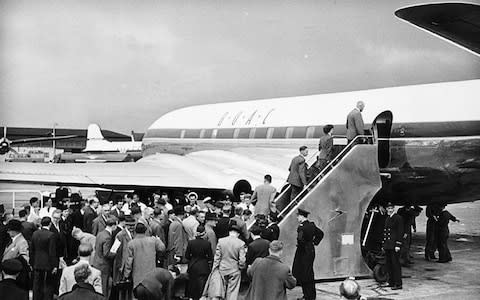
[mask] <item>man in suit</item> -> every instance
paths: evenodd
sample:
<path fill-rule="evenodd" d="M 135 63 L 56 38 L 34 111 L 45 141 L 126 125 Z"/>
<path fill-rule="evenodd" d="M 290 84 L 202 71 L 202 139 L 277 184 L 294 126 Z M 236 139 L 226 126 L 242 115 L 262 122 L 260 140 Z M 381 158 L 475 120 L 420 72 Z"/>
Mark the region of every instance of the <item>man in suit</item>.
<path fill-rule="evenodd" d="M 290 202 L 302 191 L 303 187 L 307 184 L 306 173 L 306 165 L 305 158 L 308 154 L 308 150 L 307 146 L 301 146 L 299 149 L 300 154 L 292 159 L 289 169 L 290 172 L 288 176 L 287 181 L 291 186 Z"/>
<path fill-rule="evenodd" d="M 168 212 L 170 222 L 168 237 L 168 243 L 167 254 L 168 256 L 167 261 L 167 265 L 174 264 L 177 260 L 181 260 L 183 257 L 187 246 L 188 240 L 187 234 L 183 227 L 182 220 L 179 216 L 183 216 L 183 206 L 177 206 L 173 209 Z"/>
<path fill-rule="evenodd" d="M 13 219 L 8 222 L 7 227 L 7 231 L 11 239 L 10 244 L 6 247 L 4 252 L 2 261 L 12 259 L 16 259 L 20 261 L 22 265 L 22 271 L 18 274 L 16 282 L 18 286 L 23 289 L 28 290 L 30 289 L 30 278 L 29 255 L 29 246 L 27 241 L 24 237 L 21 232 L 23 229 L 21 221 Z"/>
<path fill-rule="evenodd" d="M 110 211 L 110 206 L 109 204 L 105 204 L 100 207 L 99 211 L 99 215 L 92 221 L 92 234 L 96 236 L 102 231 L 106 228 L 106 224 L 107 216 L 109 215 Z"/>
<path fill-rule="evenodd" d="M 83 227 L 83 231 L 87 232 L 88 233 L 92 233 L 92 229 L 93 221 L 98 215 L 96 211 L 99 205 L 99 200 L 95 197 L 94 197 L 88 200 L 89 204 L 84 208 L 83 223 L 84 221 Z"/>
<path fill-rule="evenodd" d="M 30 262 L 33 268 L 33 300 L 52 300 L 55 288 L 55 276 L 57 272 L 59 264 L 59 260 L 56 254 L 57 249 L 56 242 L 56 238 L 54 233 L 50 231 L 51 220 L 50 217 L 43 217 L 40 222 L 41 228 L 33 233 L 32 240 L 32 245 L 31 258 Z"/>
<path fill-rule="evenodd" d="M 225 300 L 237 300 L 239 291 L 241 275 L 241 270 L 245 268 L 246 261 L 245 248 L 245 244 L 239 237 L 242 231 L 240 227 L 232 221 L 231 224 L 228 237 L 220 238 L 218 242 L 214 258 L 213 269 L 218 268 L 221 275 L 225 278 L 226 286 L 226 293 Z"/>
<path fill-rule="evenodd" d="M 283 252 L 283 242 L 275 240 L 269 244 L 269 255 L 263 258 L 257 259 L 247 271 L 248 276 L 253 279 L 252 280 L 247 293 L 246 300 L 254 300 L 258 299 L 269 300 L 287 300 L 286 288 L 293 289 L 296 285 L 296 281 L 291 272 L 289 267 L 282 262 L 280 258 Z"/>
<path fill-rule="evenodd" d="M 80 264 L 75 267 L 74 272 L 74 276 L 76 283 L 73 287 L 71 291 L 66 293 L 59 297 L 59 300 L 87 300 L 85 299 L 94 300 L 104 300 L 109 298 L 103 298 L 103 295 L 95 291 L 94 287 L 88 283 L 88 279 L 91 275 L 92 272 L 90 266 L 87 264 Z"/>
<path fill-rule="evenodd" d="M 212 253 L 215 253 L 216 248 L 217 244 L 217 239 L 214 228 L 216 227 L 217 221 L 217 216 L 216 214 L 211 212 L 207 212 L 206 214 L 205 221 L 206 219 L 205 227 L 206 237 L 205 235 L 206 240 L 210 242 Z"/>
<path fill-rule="evenodd" d="M 323 130 L 324 134 L 320 139 L 319 144 L 319 148 L 318 163 L 317 167 L 319 171 L 322 171 L 325 166 L 332 160 L 333 156 L 333 132 L 334 126 L 332 125 L 327 125 L 323 127 Z"/>
<path fill-rule="evenodd" d="M 113 261 L 113 265 L 112 284 L 113 282 L 112 295 L 112 299 L 126 300 L 132 298 L 132 289 L 126 285 L 120 285 L 124 278 L 124 272 L 126 261 L 128 254 L 128 242 L 132 240 L 134 231 L 135 221 L 132 216 L 125 216 L 122 211 L 119 216 L 119 222 L 117 232 L 119 228 L 121 230 L 116 234 L 114 243 L 110 250 L 111 254 L 115 256 Z"/>
<path fill-rule="evenodd" d="M 128 251 L 124 273 L 125 278 L 132 277 L 134 293 L 136 287 L 140 284 L 148 273 L 154 270 L 156 266 L 156 257 L 166 250 L 165 245 L 161 242 L 159 238 L 145 235 L 147 228 L 143 223 L 137 223 L 135 229 L 136 234 L 133 240 L 128 243 Z"/>
<path fill-rule="evenodd" d="M 362 112 L 365 106 L 364 102 L 362 101 L 358 101 L 356 106 L 347 116 L 346 126 L 347 130 L 346 136 L 349 144 L 357 135 L 363 135 L 364 133 L 364 124 L 361 112 Z"/>
<path fill-rule="evenodd" d="M 117 197 L 115 201 L 115 204 L 111 209 L 110 213 L 114 216 L 118 218 L 122 210 L 124 203 L 122 198 L 121 197 Z"/>
<path fill-rule="evenodd" d="M 262 228 L 254 224 L 250 230 L 253 241 L 248 245 L 246 256 L 246 263 L 248 267 L 253 264 L 256 258 L 261 257 L 265 257 L 269 255 L 269 249 L 270 241 L 267 240 L 261 237 Z"/>
<path fill-rule="evenodd" d="M 238 206 L 234 208 L 235 214 L 235 216 L 229 219 L 235 221 L 238 227 L 240 227 L 242 232 L 240 238 L 244 241 L 246 242 L 250 237 L 250 235 L 247 229 L 246 223 L 243 219 L 243 208 Z"/>
<path fill-rule="evenodd" d="M 316 299 L 316 294 L 314 282 L 314 276 L 313 265 L 315 257 L 315 250 L 314 246 L 318 245 L 323 238 L 324 233 L 312 222 L 307 219 L 309 212 L 303 209 L 298 209 L 297 216 L 299 226 L 297 229 L 297 247 L 294 258 L 292 270 L 297 282 L 302 288 L 303 293 L 306 300 Z"/>
<path fill-rule="evenodd" d="M 29 222 L 27 220 L 27 214 L 26 210 L 20 210 L 19 213 L 19 220 L 21 221 L 22 227 L 22 234 L 30 245 L 33 233 L 33 232 L 37 230 L 37 225 L 33 224 L 35 223 Z"/>
<path fill-rule="evenodd" d="M 386 266 L 389 276 L 389 285 L 393 291 L 394 290 L 402 289 L 401 267 L 400 262 L 400 250 L 402 246 L 403 236 L 403 229 L 404 229 L 402 217 L 395 213 L 393 203 L 388 203 L 386 207 L 387 213 L 387 217 L 385 221 L 383 243 L 383 249 L 385 250 Z"/>
<path fill-rule="evenodd" d="M 117 222 L 117 218 L 113 216 L 109 216 L 106 221 L 106 228 L 98 234 L 96 240 L 95 249 L 95 253 L 93 265 L 96 268 L 101 271 L 102 290 L 106 299 L 108 299 L 110 295 L 112 281 L 111 274 L 112 268 L 111 259 L 113 256 L 109 253 L 113 243 L 112 239 L 112 235 L 116 228 Z"/>
<path fill-rule="evenodd" d="M 8 222 L 7 227 L 7 231 L 11 239 L 10 243 L 5 249 L 3 255 L 2 261 L 22 257 L 27 262 L 29 262 L 29 248 L 28 243 L 22 234 L 22 224 L 20 220 L 13 219 Z"/>
<path fill-rule="evenodd" d="M 252 196 L 252 201 L 255 202 L 256 200 L 255 209 L 255 214 L 269 215 L 271 211 L 276 211 L 275 206 L 273 202 L 275 198 L 276 193 L 276 189 L 271 185 L 272 179 L 271 175 L 268 174 L 264 176 L 264 183 L 256 187 Z"/>
<path fill-rule="evenodd" d="M 85 264 L 90 266 L 89 261 L 90 256 L 93 250 L 90 244 L 81 244 L 78 249 L 79 261 L 75 265 L 69 266 L 63 269 L 60 281 L 59 292 L 59 296 L 60 296 L 68 292 L 72 291 L 73 287 L 76 283 L 74 274 L 75 268 L 81 264 Z M 101 272 L 95 268 L 90 267 L 91 273 L 85 281 L 93 286 L 95 291 L 101 294 L 102 292 L 102 287 Z"/>
<path fill-rule="evenodd" d="M 29 295 L 28 290 L 23 289 L 18 286 L 16 282 L 17 277 L 23 268 L 21 263 L 16 259 L 9 259 L 3 261 L 1 265 L 3 279 L 0 283 L 0 295 L 3 300 L 29 300 Z"/>

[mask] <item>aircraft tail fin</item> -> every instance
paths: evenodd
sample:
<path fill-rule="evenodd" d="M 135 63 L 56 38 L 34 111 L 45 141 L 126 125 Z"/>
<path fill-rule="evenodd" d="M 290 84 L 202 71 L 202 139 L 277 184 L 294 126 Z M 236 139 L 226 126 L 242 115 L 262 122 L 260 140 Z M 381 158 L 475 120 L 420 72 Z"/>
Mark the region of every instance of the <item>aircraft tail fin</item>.
<path fill-rule="evenodd" d="M 98 124 L 89 124 L 87 131 L 87 140 L 103 140 L 104 138 L 104 137 Z"/>
<path fill-rule="evenodd" d="M 99 126 L 99 125 L 95 124 L 91 124 L 88 126 L 87 133 L 87 137 L 86 148 L 82 151 L 86 152 L 99 151 L 109 151 L 113 150 L 111 144 L 111 142 L 105 139 L 103 135 Z"/>

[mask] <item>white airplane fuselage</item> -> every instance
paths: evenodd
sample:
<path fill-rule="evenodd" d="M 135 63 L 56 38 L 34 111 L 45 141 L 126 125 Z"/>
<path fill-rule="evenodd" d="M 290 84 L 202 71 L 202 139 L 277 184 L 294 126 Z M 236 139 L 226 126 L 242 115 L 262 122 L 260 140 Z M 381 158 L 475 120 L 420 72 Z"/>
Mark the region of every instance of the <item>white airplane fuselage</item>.
<path fill-rule="evenodd" d="M 407 198 L 413 199 L 421 204 L 437 201 L 461 202 L 480 199 L 480 111 L 477 98 L 480 93 L 480 80 L 431 84 L 309 96 L 192 106 L 170 112 L 158 119 L 146 132 L 142 146 L 143 158 L 158 153 L 170 153 L 182 155 L 199 155 L 207 151 L 217 151 L 223 162 L 245 157 L 250 158 L 248 168 L 255 168 L 254 163 L 271 165 L 272 171 L 282 181 L 288 174 L 288 166 L 292 157 L 298 154 L 298 146 L 307 145 L 310 149 L 310 155 L 315 155 L 319 138 L 323 135 L 322 127 L 327 124 L 335 125 L 334 135 L 345 135 L 346 116 L 354 108 L 357 101 L 362 100 L 367 104 L 362 114 L 368 130 L 376 117 L 386 110 L 393 114 L 393 122 L 389 136 L 379 139 L 388 144 L 379 155 L 379 160 L 388 161 L 382 167 L 382 172 L 392 173 L 392 180 L 386 184 L 384 190 L 392 200 L 400 203 Z M 396 183 L 408 186 L 403 193 L 394 192 Z"/>

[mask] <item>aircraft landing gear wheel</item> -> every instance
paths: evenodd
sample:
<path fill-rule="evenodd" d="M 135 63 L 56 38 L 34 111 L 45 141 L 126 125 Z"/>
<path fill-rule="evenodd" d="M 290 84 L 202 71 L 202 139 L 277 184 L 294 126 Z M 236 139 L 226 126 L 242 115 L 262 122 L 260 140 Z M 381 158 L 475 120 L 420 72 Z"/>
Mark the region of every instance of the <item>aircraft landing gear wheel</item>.
<path fill-rule="evenodd" d="M 374 268 L 373 269 L 373 275 L 375 280 L 379 283 L 384 283 L 388 281 L 388 274 L 386 266 L 383 264 L 376 264 Z"/>

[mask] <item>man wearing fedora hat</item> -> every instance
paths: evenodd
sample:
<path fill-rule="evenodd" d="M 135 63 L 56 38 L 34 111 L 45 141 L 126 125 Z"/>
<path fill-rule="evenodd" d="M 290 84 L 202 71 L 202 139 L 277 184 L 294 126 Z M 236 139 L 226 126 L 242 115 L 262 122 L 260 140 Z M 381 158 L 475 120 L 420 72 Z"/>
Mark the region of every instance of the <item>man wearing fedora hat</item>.
<path fill-rule="evenodd" d="M 207 212 L 205 218 L 205 226 L 206 240 L 210 242 L 212 253 L 215 253 L 217 244 L 217 239 L 216 234 L 214 228 L 216 227 L 217 221 L 218 219 L 216 214 L 212 212 Z"/>
<path fill-rule="evenodd" d="M 224 298 L 226 300 L 237 300 L 239 291 L 241 275 L 241 270 L 245 268 L 246 262 L 245 244 L 239 237 L 242 231 L 235 221 L 231 221 L 228 236 L 223 238 L 220 238 L 218 242 L 214 258 L 213 269 L 218 268 L 221 275 L 225 280 L 226 284 L 226 294 Z"/>
<path fill-rule="evenodd" d="M 292 271 L 294 276 L 297 280 L 297 282 L 302 288 L 304 299 L 309 300 L 316 299 L 316 294 L 314 282 L 314 274 L 313 265 L 315 257 L 315 250 L 314 246 L 318 245 L 323 238 L 324 234 L 322 230 L 318 228 L 315 224 L 307 219 L 310 212 L 299 208 L 297 214 L 297 218 L 299 222 L 299 225 L 297 229 L 297 248 L 295 253 Z"/>

